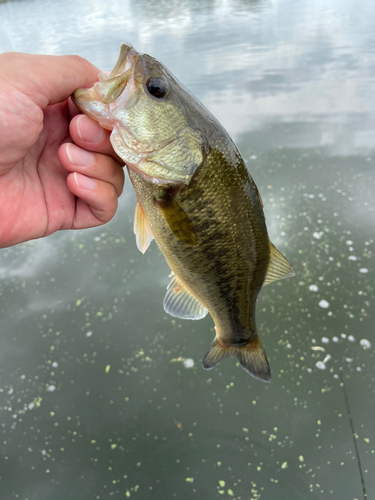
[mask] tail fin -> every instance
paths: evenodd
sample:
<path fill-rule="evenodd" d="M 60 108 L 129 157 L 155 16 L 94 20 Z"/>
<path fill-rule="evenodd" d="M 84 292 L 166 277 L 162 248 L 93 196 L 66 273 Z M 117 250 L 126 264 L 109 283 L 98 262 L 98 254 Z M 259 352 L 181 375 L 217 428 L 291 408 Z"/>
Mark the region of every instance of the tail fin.
<path fill-rule="evenodd" d="M 268 382 L 271 382 L 271 374 L 269 364 L 263 347 L 258 337 L 253 341 L 251 341 L 246 344 L 241 346 L 229 345 L 221 345 L 217 338 L 213 341 L 203 361 L 203 368 L 208 369 L 214 368 L 220 361 L 229 356 L 232 355 L 236 356 L 242 368 L 255 378 Z"/>

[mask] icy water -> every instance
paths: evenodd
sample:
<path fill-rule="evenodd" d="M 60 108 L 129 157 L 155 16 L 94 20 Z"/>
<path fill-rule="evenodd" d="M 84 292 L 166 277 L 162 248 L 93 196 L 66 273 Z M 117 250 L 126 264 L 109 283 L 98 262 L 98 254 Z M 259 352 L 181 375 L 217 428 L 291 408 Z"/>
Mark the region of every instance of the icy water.
<path fill-rule="evenodd" d="M 375 355 L 374 311 L 375 193 L 375 3 L 355 0 L 293 2 L 288 0 L 166 1 L 25 1 L 0 3 L 0 50 L 55 54 L 75 53 L 85 57 L 104 70 L 112 69 L 123 41 L 158 58 L 217 116 L 239 147 L 263 197 L 270 237 L 296 268 L 295 278 L 269 285 L 262 291 L 257 306 L 257 325 L 271 365 L 273 380 L 269 385 L 251 378 L 230 358 L 208 373 L 200 365 L 214 335 L 211 317 L 194 323 L 167 317 L 161 305 L 170 273 L 154 242 L 144 256 L 136 249 L 132 227 L 135 197 L 128 179 L 116 218 L 105 227 L 79 232 L 62 232 L 41 240 L 0 251 L 0 499 L 44 500 L 132 498 L 144 500 L 165 499 L 285 500 L 318 499 L 375 499 Z"/>

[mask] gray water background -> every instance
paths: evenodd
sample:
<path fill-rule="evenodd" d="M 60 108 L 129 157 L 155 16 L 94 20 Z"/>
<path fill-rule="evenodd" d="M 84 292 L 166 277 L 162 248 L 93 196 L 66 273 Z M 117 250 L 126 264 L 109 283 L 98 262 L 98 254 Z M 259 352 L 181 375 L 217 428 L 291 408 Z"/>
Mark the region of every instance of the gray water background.
<path fill-rule="evenodd" d="M 268 385 L 251 378 L 230 358 L 208 373 L 200 364 L 215 334 L 210 316 L 195 323 L 166 316 L 161 305 L 170 272 L 154 242 L 144 256 L 137 251 L 132 230 L 135 197 L 128 178 L 116 217 L 106 226 L 86 231 L 65 232 L 0 251 L 0 498 L 29 500 L 104 499 L 114 498 L 163 499 L 287 500 L 318 499 L 362 500 L 375 498 L 374 366 L 375 114 L 375 2 L 351 0 L 293 2 L 289 0 L 123 1 L 59 1 L 28 0 L 0 2 L 0 51 L 19 51 L 44 54 L 80 54 L 104 70 L 112 69 L 123 41 L 160 59 L 188 87 L 223 124 L 237 144 L 262 195 L 271 239 L 294 265 L 297 277 L 266 286 L 257 303 L 257 325 L 270 362 L 274 381 Z"/>

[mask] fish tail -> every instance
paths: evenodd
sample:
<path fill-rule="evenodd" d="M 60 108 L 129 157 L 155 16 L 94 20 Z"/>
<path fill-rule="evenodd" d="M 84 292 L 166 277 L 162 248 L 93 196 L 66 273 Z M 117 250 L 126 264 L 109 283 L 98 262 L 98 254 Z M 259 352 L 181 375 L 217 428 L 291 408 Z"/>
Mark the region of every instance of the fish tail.
<path fill-rule="evenodd" d="M 216 337 L 211 346 L 203 361 L 203 368 L 208 369 L 212 369 L 221 361 L 225 358 L 232 355 L 236 356 L 242 368 L 255 378 L 268 382 L 271 382 L 271 374 L 269 364 L 264 350 L 258 336 L 256 336 L 255 340 L 251 340 L 244 345 L 238 346 L 231 344 L 222 344 Z"/>

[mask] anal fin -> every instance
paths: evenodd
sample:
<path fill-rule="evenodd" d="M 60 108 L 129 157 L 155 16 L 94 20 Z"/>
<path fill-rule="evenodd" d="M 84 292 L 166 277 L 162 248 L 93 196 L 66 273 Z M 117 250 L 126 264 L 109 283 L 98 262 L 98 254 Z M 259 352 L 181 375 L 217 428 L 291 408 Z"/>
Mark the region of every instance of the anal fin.
<path fill-rule="evenodd" d="M 136 243 L 139 250 L 144 254 L 154 237 L 144 212 L 137 199 L 137 201 L 135 208 L 133 229 L 136 237 Z"/>
<path fill-rule="evenodd" d="M 172 279 L 167 288 L 167 292 L 164 299 L 163 305 L 166 312 L 175 317 L 183 319 L 192 319 L 196 320 L 204 318 L 208 312 L 207 310 L 187 289 L 174 273 L 172 273 Z"/>

